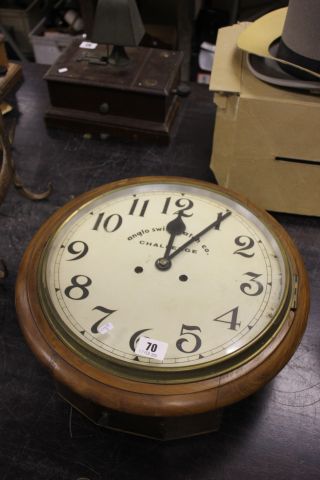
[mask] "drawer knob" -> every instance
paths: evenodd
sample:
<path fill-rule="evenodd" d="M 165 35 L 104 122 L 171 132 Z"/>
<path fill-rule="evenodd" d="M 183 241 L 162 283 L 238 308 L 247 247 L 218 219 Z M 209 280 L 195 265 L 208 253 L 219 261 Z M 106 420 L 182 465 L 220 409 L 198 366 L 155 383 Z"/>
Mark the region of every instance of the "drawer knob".
<path fill-rule="evenodd" d="M 107 114 L 109 111 L 109 104 L 105 102 L 101 104 L 99 108 L 100 113 L 105 114 Z"/>

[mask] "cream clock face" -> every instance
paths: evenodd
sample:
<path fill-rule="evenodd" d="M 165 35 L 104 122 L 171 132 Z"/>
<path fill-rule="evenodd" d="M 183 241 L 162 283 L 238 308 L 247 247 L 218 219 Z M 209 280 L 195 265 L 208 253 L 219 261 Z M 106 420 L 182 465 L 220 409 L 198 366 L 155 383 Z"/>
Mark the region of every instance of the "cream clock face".
<path fill-rule="evenodd" d="M 41 263 L 41 301 L 50 321 L 63 340 L 88 358 L 106 368 L 120 368 L 124 376 L 145 375 L 146 380 L 183 381 L 183 374 L 203 370 L 216 368 L 217 374 L 236 367 L 259 351 L 273 335 L 281 323 L 282 313 L 290 301 L 290 267 L 278 242 L 269 229 L 250 211 L 227 195 L 204 188 L 176 183 L 152 183 L 124 187 L 110 191 L 85 204 L 63 223 L 47 244 Z"/>

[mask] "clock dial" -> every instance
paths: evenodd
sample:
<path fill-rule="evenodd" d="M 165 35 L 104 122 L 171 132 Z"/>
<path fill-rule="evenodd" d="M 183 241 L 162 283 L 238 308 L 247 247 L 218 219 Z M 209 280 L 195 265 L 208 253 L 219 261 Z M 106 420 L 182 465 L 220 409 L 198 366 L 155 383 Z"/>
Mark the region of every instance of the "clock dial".
<path fill-rule="evenodd" d="M 40 293 L 42 306 L 51 324 L 64 342 L 91 362 L 125 377 L 140 378 L 147 382 L 185 382 L 192 378 L 214 376 L 238 367 L 265 347 L 280 327 L 284 318 L 283 312 L 295 301 L 291 266 L 278 239 L 255 214 L 226 193 L 181 182 L 174 183 L 155 182 L 118 188 L 108 191 L 85 203 L 68 217 L 53 235 L 43 252 L 40 271 Z M 145 341 L 145 349 L 141 353 L 140 343 Z"/>
<path fill-rule="evenodd" d="M 16 307 L 21 328 L 34 353 L 53 375 L 59 393 L 80 411 L 100 425 L 158 438 L 178 438 L 216 429 L 219 418 L 218 410 L 250 395 L 272 378 L 287 362 L 297 347 L 306 326 L 309 308 L 308 282 L 302 260 L 290 237 L 274 219 L 239 195 L 207 182 L 176 177 L 141 177 L 105 185 L 79 196 L 54 213 L 35 235 L 26 251 L 19 270 L 16 289 Z"/>

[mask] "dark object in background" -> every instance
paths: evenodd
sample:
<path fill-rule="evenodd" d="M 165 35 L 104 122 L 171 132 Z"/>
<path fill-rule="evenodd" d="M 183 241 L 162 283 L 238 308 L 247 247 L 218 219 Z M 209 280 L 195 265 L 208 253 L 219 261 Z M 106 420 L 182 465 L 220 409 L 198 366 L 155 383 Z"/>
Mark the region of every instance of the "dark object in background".
<path fill-rule="evenodd" d="M 44 26 L 46 30 L 52 30 L 57 31 L 63 33 L 67 33 L 74 34 L 83 31 L 83 23 L 81 20 L 81 25 L 76 21 L 80 18 L 80 13 L 79 2 L 76 0 L 65 0 L 58 2 L 54 0 L 48 0 L 46 4 L 44 12 L 44 17 L 45 19 Z"/>
<path fill-rule="evenodd" d="M 0 65 L 0 76 L 2 76 L 6 75 L 6 74 L 8 70 L 6 66 L 4 65 Z"/>
<path fill-rule="evenodd" d="M 218 10 L 207 7 L 201 10 L 195 23 L 194 32 L 192 43 L 191 72 L 191 80 L 196 80 L 199 67 L 198 61 L 200 49 L 203 42 L 207 42 L 211 44 L 215 44 L 219 28 L 221 28 L 228 25 L 230 18 L 228 12 L 222 10 Z"/>
<path fill-rule="evenodd" d="M 24 9 L 28 7 L 30 5 L 31 1 L 32 0 L 2 0 L 1 3 L 1 7 L 5 8 L 9 8 Z"/>
<path fill-rule="evenodd" d="M 200 46 L 202 42 L 206 41 L 214 45 L 217 37 L 218 29 L 228 25 L 229 23 L 229 15 L 226 11 L 214 9 L 208 7 L 202 9 L 199 13 L 198 17 L 195 23 L 195 33 L 194 37 L 196 44 Z"/>
<path fill-rule="evenodd" d="M 288 0 L 272 0 L 274 1 L 266 0 L 239 0 L 239 5 L 237 13 L 233 23 L 237 21 L 241 22 L 246 21 L 253 21 L 263 15 L 273 10 L 278 9 L 284 7 L 288 5 Z"/>
<path fill-rule="evenodd" d="M 119 66 L 127 65 L 130 61 L 124 47 L 133 46 L 138 46 L 145 32 L 144 27 L 135 0 L 99 0 L 96 10 L 93 27 L 90 40 L 101 45 L 113 45 L 113 49 L 110 56 L 107 59 L 108 63 Z"/>
<path fill-rule="evenodd" d="M 184 55 L 183 63 L 181 69 L 181 80 L 188 83 L 190 76 L 191 41 L 193 30 L 193 23 L 196 15 L 195 8 L 195 0 L 137 0 L 137 4 L 146 32 L 139 46 L 172 50 L 178 50 L 183 51 Z M 78 0 L 80 5 L 81 13 L 84 23 L 84 29 L 90 39 L 91 37 L 92 29 L 97 2 L 97 0 Z"/>

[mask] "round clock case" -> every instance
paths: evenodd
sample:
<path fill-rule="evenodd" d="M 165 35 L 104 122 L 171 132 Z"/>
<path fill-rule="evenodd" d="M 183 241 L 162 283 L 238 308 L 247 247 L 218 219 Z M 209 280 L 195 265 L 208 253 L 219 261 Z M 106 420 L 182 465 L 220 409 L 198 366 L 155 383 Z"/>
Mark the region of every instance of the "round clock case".
<path fill-rule="evenodd" d="M 207 182 L 175 177 L 142 177 L 108 184 L 79 196 L 53 214 L 35 235 L 26 251 L 19 270 L 16 288 L 16 307 L 20 325 L 28 343 L 37 357 L 52 373 L 59 393 L 76 408 L 100 425 L 157 438 L 175 438 L 202 433 L 218 428 L 221 409 L 250 395 L 271 379 L 287 362 L 297 347 L 306 325 L 309 307 L 308 281 L 300 256 L 288 234 L 269 214 L 259 209 L 239 195 Z"/>

